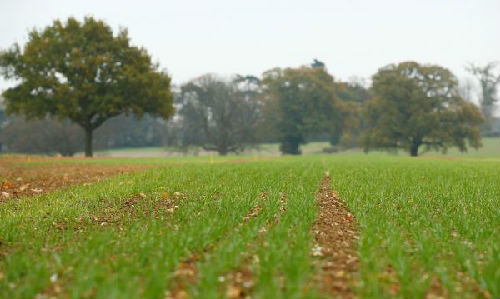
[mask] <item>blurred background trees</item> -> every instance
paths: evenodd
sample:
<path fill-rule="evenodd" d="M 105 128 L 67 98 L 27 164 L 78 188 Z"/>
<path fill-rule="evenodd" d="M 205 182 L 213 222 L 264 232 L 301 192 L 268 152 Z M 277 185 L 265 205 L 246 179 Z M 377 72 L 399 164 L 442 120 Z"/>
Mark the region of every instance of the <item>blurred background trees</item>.
<path fill-rule="evenodd" d="M 93 148 L 100 150 L 129 147 L 164 147 L 185 152 L 191 148 L 215 152 L 224 155 L 258 147 L 261 143 L 278 143 L 283 154 L 301 154 L 301 144 L 313 141 L 330 142 L 324 151 L 331 152 L 362 146 L 365 151 L 380 149 L 392 151 L 402 148 L 415 157 L 423 150 L 445 150 L 454 145 L 462 151 L 481 145 L 480 135 L 495 136 L 500 134 L 498 111 L 498 85 L 500 81 L 496 62 L 481 66 L 469 64 L 467 69 L 474 77 L 459 82 L 451 72 L 437 65 L 424 65 L 413 62 L 404 62 L 383 67 L 369 80 L 354 77 L 346 81 L 335 80 L 322 61 L 315 59 L 308 65 L 292 68 L 272 68 L 260 76 L 248 75 L 220 76 L 216 74 L 206 74 L 176 87 L 170 85 L 170 76 L 159 69 L 144 49 L 130 45 L 125 28 L 116 34 L 102 21 L 86 17 L 82 23 L 70 17 L 66 22 L 55 21 L 52 26 L 30 32 L 28 41 L 22 49 L 18 44 L 0 53 L 0 69 L 4 78 L 17 80 L 18 85 L 5 91 L 0 99 L 0 147 L 3 152 L 39 153 L 71 156 L 83 149 L 86 156 L 91 156 Z"/>
<path fill-rule="evenodd" d="M 279 68 L 271 69 L 263 74 L 263 102 L 267 107 L 266 112 L 272 121 L 268 121 L 268 125 L 275 128 L 280 145 L 281 152 L 289 154 L 300 154 L 299 146 L 307 141 L 309 137 L 323 137 L 331 140 L 340 139 L 348 118 L 352 116 L 347 104 L 342 102 L 337 95 L 336 86 L 333 78 L 326 70 L 323 64 L 316 60 L 311 67 L 289 68 L 283 69 Z"/>
<path fill-rule="evenodd" d="M 179 112 L 182 120 L 183 129 L 182 146 L 197 145 L 208 151 L 216 151 L 221 155 L 225 155 L 231 152 L 239 152 L 249 145 L 255 142 L 255 126 L 258 115 L 258 105 L 256 101 L 256 91 L 252 85 L 258 86 L 258 79 L 254 77 L 238 77 L 234 80 L 224 80 L 212 74 L 207 74 L 189 82 L 181 87 L 182 107 Z"/>
<path fill-rule="evenodd" d="M 11 152 L 18 152 L 34 154 L 59 154 L 63 156 L 72 156 L 82 149 L 84 132 L 76 125 L 66 120 L 61 122 L 49 118 L 43 119 L 38 119 L 27 121 L 20 117 L 14 117 L 9 120 L 2 129 L 2 143 L 5 150 Z"/>

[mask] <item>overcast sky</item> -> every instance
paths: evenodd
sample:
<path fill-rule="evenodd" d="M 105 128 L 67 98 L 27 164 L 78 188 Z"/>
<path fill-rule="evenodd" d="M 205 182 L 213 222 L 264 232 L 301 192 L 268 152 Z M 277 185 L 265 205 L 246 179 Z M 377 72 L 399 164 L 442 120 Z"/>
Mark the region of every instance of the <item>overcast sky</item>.
<path fill-rule="evenodd" d="M 389 63 L 410 60 L 427 63 L 435 63 L 449 68 L 460 77 L 465 76 L 464 65 L 468 62 L 485 63 L 491 61 L 500 61 L 500 0 L 378 0 L 282 1 L 262 0 L 244 1 L 232 0 L 188 1 L 130 1 L 90 0 L 80 1 L 64 0 L 52 1 L 0 0 L 0 49 L 7 48 L 15 42 L 24 43 L 29 29 L 46 27 L 55 19 L 65 19 L 70 16 L 81 18 L 91 16 L 102 19 L 114 28 L 127 27 L 133 43 L 145 47 L 157 62 L 172 75 L 174 83 L 178 84 L 207 72 L 215 72 L 227 76 L 235 73 L 259 75 L 264 71 L 273 67 L 297 66 L 310 63 L 315 58 L 325 62 L 330 72 L 337 78 L 346 80 L 353 76 L 369 78 L 380 67 Z M 0 90 L 12 85 L 0 79 Z"/>

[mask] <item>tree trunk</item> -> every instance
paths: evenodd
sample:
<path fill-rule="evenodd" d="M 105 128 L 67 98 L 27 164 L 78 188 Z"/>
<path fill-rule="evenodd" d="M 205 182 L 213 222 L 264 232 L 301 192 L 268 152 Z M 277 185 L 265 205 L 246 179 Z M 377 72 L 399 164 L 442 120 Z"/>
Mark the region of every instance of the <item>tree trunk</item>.
<path fill-rule="evenodd" d="M 301 152 L 299 148 L 300 144 L 298 143 L 292 143 L 290 149 L 290 154 L 295 155 L 300 155 L 301 153 Z"/>
<path fill-rule="evenodd" d="M 300 143 L 296 142 L 293 140 L 286 140 L 280 143 L 280 151 L 285 154 L 298 155 L 302 154 L 301 153 L 300 148 L 299 150 Z"/>
<path fill-rule="evenodd" d="M 92 129 L 85 129 L 85 157 L 92 157 L 93 155 L 92 143 L 93 135 L 92 137 L 93 132 Z"/>
<path fill-rule="evenodd" d="M 419 144 L 417 143 L 412 143 L 410 149 L 410 154 L 412 157 L 416 157 L 418 156 L 418 152 Z"/>

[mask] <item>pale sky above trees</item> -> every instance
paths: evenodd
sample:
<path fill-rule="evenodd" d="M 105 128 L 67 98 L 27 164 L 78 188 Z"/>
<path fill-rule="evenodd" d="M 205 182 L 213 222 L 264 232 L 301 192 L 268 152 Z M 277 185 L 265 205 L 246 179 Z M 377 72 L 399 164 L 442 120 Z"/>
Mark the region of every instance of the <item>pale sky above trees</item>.
<path fill-rule="evenodd" d="M 34 27 L 43 28 L 57 18 L 92 16 L 103 20 L 116 29 L 120 26 L 127 27 L 133 44 L 145 47 L 162 68 L 167 69 L 176 85 L 208 72 L 214 72 L 224 75 L 230 75 L 235 73 L 259 75 L 264 71 L 274 67 L 298 66 L 310 62 L 315 58 L 324 61 L 329 70 L 335 77 L 346 80 L 353 76 L 369 78 L 380 67 L 389 63 L 410 60 L 426 63 L 434 63 L 448 68 L 460 77 L 467 75 L 463 67 L 469 62 L 484 64 L 490 61 L 500 61 L 500 1 L 494 0 L 368 0 L 282 1 L 260 0 L 247 1 L 227 0 L 197 1 L 122 1 L 94 0 L 76 1 L 54 0 L 37 1 L 17 0 L 2 0 L 0 6 L 0 50 L 9 47 L 15 42 L 25 43 L 28 31 Z M 0 91 L 13 84 L 0 79 Z"/>

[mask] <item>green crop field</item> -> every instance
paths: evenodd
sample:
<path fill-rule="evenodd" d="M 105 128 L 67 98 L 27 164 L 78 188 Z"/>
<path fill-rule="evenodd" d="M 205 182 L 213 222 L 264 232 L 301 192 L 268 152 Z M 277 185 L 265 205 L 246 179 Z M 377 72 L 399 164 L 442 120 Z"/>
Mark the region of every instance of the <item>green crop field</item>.
<path fill-rule="evenodd" d="M 317 192 L 323 177 L 329 175 L 332 187 L 352 214 L 358 233 L 355 245 L 357 265 L 352 277 L 339 289 L 352 289 L 352 294 L 339 293 L 339 297 L 377 298 L 500 298 L 500 159 L 486 154 L 487 159 L 470 156 L 466 159 L 414 158 L 374 154 L 366 155 L 352 153 L 347 155 L 311 155 L 299 157 L 279 157 L 262 160 L 251 157 L 111 159 L 15 162 L 26 168 L 57 163 L 70 163 L 84 167 L 96 164 L 101 166 L 141 164 L 152 168 L 114 176 L 90 183 L 75 185 L 37 196 L 13 198 L 0 201 L 0 298 L 329 298 L 333 296 L 322 288 L 321 254 L 317 254 L 315 223 L 321 208 L 316 202 Z M 337 263 L 334 251 L 329 262 Z M 341 277 L 346 273 L 334 273 L 333 277 Z M 334 225 L 331 230 L 343 235 Z M 3 182 L 12 178 L 0 177 Z"/>

